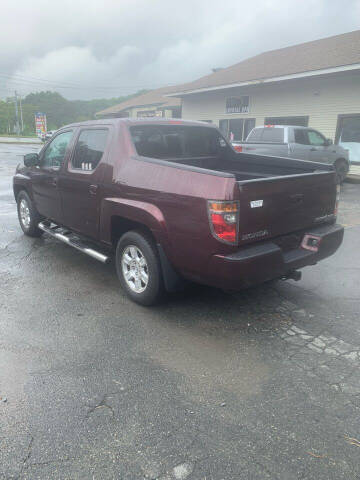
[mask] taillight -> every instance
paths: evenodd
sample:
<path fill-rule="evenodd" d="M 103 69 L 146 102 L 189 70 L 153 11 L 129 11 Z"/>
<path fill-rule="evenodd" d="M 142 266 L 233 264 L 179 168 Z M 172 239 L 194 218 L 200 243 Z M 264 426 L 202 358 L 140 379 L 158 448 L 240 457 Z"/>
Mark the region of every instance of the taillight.
<path fill-rule="evenodd" d="M 208 211 L 211 230 L 215 238 L 223 242 L 231 244 L 237 244 L 238 229 L 239 207 L 238 202 L 230 201 L 212 201 L 208 201 Z"/>
<path fill-rule="evenodd" d="M 243 147 L 240 145 L 233 145 L 234 150 L 238 152 L 242 152 L 243 151 Z"/>
<path fill-rule="evenodd" d="M 340 199 L 340 187 L 339 183 L 336 187 L 336 198 L 334 210 L 334 215 L 336 216 L 338 212 L 338 207 Z"/>

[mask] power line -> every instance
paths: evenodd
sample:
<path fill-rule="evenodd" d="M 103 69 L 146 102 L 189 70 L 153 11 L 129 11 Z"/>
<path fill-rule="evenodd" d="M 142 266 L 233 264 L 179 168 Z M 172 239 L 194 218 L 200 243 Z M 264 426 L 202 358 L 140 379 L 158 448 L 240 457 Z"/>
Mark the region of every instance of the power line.
<path fill-rule="evenodd" d="M 80 89 L 90 89 L 113 90 L 117 90 L 123 88 L 150 88 L 150 84 L 136 85 L 121 85 L 115 86 L 103 85 L 101 86 L 97 85 L 93 85 L 63 81 L 59 82 L 51 80 L 41 79 L 37 77 L 28 76 L 24 76 L 16 74 L 11 74 L 0 72 L 0 76 L 8 78 L 11 83 L 26 85 L 39 85 L 42 83 L 51 84 L 55 87 L 61 88 Z M 151 84 L 151 88 L 158 88 L 158 85 Z"/>
<path fill-rule="evenodd" d="M 50 85 L 37 82 L 31 80 L 27 80 L 9 79 L 8 83 L 16 85 L 19 85 L 31 87 L 54 88 L 71 89 L 92 90 L 92 89 L 105 91 L 106 90 L 112 90 L 110 91 L 118 90 L 121 88 L 125 88 L 124 86 L 120 87 L 109 87 L 91 86 L 93 87 L 87 86 L 73 86 L 57 83 L 59 84 L 50 84 Z M 130 88 L 130 86 L 127 87 Z"/>
<path fill-rule="evenodd" d="M 14 78 L 12 77 L 17 77 L 21 79 L 25 79 L 37 80 L 42 81 L 48 83 L 59 83 L 57 81 L 40 78 L 27 75 L 26 76 L 17 74 L 12 74 L 1 72 L 0 75 L 9 77 Z M 83 83 L 73 82 L 63 81 L 60 83 L 72 86 L 79 86 L 83 87 Z M 114 88 L 119 88 L 115 85 L 104 85 L 105 87 Z M 144 85 L 131 85 L 131 88 L 135 86 L 139 88 L 144 87 Z M 88 84 L 89 87 L 96 87 L 96 85 L 92 85 Z M 152 84 L 153 87 L 155 87 L 155 84 Z M 148 83 L 147 86 L 151 86 Z"/>

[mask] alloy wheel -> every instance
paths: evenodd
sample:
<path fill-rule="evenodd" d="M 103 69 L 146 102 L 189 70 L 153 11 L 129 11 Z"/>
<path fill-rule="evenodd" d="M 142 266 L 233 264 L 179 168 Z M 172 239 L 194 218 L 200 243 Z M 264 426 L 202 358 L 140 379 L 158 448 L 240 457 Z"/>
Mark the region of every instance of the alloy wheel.
<path fill-rule="evenodd" d="M 124 278 L 129 288 L 136 293 L 142 293 L 147 287 L 149 280 L 149 275 L 147 262 L 145 257 L 141 250 L 135 245 L 131 245 L 126 247 L 123 251 L 121 261 L 122 270 Z"/>
<path fill-rule="evenodd" d="M 22 224 L 24 227 L 24 228 L 28 229 L 30 225 L 31 220 L 29 206 L 26 200 L 23 198 L 20 203 L 19 209 L 20 217 Z"/>

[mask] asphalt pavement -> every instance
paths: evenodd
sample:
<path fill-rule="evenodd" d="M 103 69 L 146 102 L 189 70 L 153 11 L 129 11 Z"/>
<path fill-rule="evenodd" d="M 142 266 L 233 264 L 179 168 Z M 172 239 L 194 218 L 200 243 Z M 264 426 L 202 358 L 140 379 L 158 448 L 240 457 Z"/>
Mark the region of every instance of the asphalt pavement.
<path fill-rule="evenodd" d="M 144 308 L 132 303 L 120 289 L 113 264 L 105 266 L 46 235 L 39 239 L 25 238 L 18 224 L 11 183 L 14 170 L 25 152 L 36 151 L 37 146 L 2 145 L 0 149 L 0 479 L 106 479 L 139 480 L 148 479 L 245 480 L 356 480 L 360 475 L 360 185 L 347 183 L 342 188 L 339 221 L 346 226 L 344 243 L 335 255 L 315 266 L 304 269 L 302 281 L 274 282 L 236 294 L 195 285 L 184 293 L 171 295 L 165 303 L 154 308 Z"/>

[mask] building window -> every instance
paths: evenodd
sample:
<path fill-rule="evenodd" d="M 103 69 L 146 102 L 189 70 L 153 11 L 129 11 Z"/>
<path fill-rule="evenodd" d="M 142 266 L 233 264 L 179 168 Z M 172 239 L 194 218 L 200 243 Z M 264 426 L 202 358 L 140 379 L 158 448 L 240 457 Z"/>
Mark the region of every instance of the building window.
<path fill-rule="evenodd" d="M 242 119 L 238 118 L 236 119 L 223 119 L 219 121 L 219 128 L 223 135 L 228 138 L 232 141 L 244 141 L 247 137 L 250 132 L 255 126 L 255 118 L 250 118 Z"/>
<path fill-rule="evenodd" d="M 151 117 L 163 117 L 163 111 L 161 110 L 146 110 L 144 111 L 139 111 L 137 112 L 137 116 L 138 118 Z"/>
<path fill-rule="evenodd" d="M 228 97 L 226 100 L 226 113 L 248 113 L 249 111 L 249 96 L 241 96 L 239 97 Z"/>
<path fill-rule="evenodd" d="M 360 162 L 360 114 L 346 114 L 344 115 L 339 115 L 338 119 L 336 135 L 336 143 L 340 145 L 349 151 L 349 156 L 350 162 Z"/>
<path fill-rule="evenodd" d="M 265 120 L 265 125 L 283 125 L 302 126 L 307 127 L 308 125 L 309 117 L 307 116 L 295 116 L 291 117 L 266 117 Z"/>

